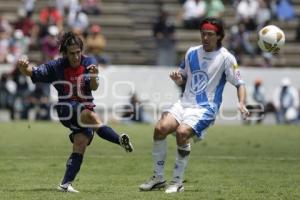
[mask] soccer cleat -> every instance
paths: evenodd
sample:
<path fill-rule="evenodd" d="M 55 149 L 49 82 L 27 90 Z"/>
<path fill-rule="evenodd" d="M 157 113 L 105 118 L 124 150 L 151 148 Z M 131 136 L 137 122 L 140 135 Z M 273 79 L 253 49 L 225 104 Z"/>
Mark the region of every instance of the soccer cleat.
<path fill-rule="evenodd" d="M 74 189 L 70 183 L 65 183 L 67 184 L 61 184 L 56 188 L 60 191 L 65 192 L 75 193 L 79 193 L 79 191 Z"/>
<path fill-rule="evenodd" d="M 149 191 L 157 189 L 164 188 L 166 185 L 166 180 L 161 179 L 154 176 L 151 179 L 145 183 L 141 184 L 139 187 L 140 191 Z"/>
<path fill-rule="evenodd" d="M 125 134 L 121 134 L 120 137 L 120 145 L 124 148 L 126 152 L 132 152 L 133 150 L 133 146 L 130 141 L 129 136 Z"/>
<path fill-rule="evenodd" d="M 180 183 L 179 183 L 172 181 L 168 186 L 165 191 L 165 193 L 180 193 L 184 191 L 184 188 L 182 184 Z"/>

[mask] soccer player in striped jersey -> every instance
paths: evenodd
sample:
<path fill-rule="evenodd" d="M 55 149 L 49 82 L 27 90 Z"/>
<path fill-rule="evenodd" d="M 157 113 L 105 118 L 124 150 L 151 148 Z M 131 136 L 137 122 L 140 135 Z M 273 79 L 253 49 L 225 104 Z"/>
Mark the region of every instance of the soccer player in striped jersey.
<path fill-rule="evenodd" d="M 17 65 L 22 74 L 30 77 L 33 83 L 42 82 L 52 83 L 58 93 L 59 102 L 57 103 L 56 108 L 60 122 L 71 130 L 70 139 L 73 144 L 72 149 L 72 153 L 67 161 L 65 174 L 61 183 L 58 187 L 59 191 L 74 192 L 78 192 L 71 185 L 81 166 L 86 148 L 91 142 L 94 135 L 94 131 L 102 138 L 123 147 L 127 153 L 133 151 L 133 147 L 127 135 L 125 134 L 118 135 L 112 128 L 103 124 L 99 117 L 94 111 L 94 107 L 92 91 L 97 89 L 99 85 L 97 63 L 94 58 L 83 55 L 83 43 L 80 37 L 71 32 L 67 32 L 63 36 L 60 42 L 60 51 L 63 56 L 55 60 L 50 61 L 37 67 L 32 67 L 26 57 L 19 59 Z"/>
<path fill-rule="evenodd" d="M 237 88 L 238 108 L 244 117 L 248 116 L 249 112 L 245 106 L 246 90 L 235 58 L 227 49 L 222 46 L 222 41 L 224 37 L 224 30 L 222 21 L 216 18 L 206 18 L 200 25 L 200 30 L 202 45 L 192 47 L 187 51 L 184 62 L 181 63 L 178 70 L 171 72 L 170 77 L 176 84 L 181 85 L 185 84 L 185 89 L 183 95 L 180 100 L 176 103 L 166 112 L 164 112 L 161 118 L 157 123 L 154 130 L 153 155 L 154 173 L 150 180 L 140 185 L 139 188 L 142 191 L 148 191 L 167 186 L 164 174 L 164 169 L 167 152 L 167 142 L 166 137 L 170 134 L 176 132 L 177 149 L 175 165 L 173 173 L 173 178 L 165 190 L 166 193 L 183 192 L 184 188 L 183 184 L 185 168 L 186 168 L 191 150 L 190 139 L 201 140 L 209 126 L 213 124 L 222 102 L 222 95 L 224 87 L 227 81 Z"/>

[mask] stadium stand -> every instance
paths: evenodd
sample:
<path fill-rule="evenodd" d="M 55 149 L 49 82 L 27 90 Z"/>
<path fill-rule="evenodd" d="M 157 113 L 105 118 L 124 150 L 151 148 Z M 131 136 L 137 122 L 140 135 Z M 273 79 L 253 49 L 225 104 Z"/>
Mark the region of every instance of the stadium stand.
<path fill-rule="evenodd" d="M 176 32 L 178 40 L 176 49 L 178 57 L 178 61 L 183 57 L 185 52 L 189 46 L 197 44 L 200 36 L 198 30 L 186 30 L 182 27 L 182 23 L 178 17 L 181 7 L 178 0 L 102 0 L 101 7 L 102 13 L 98 16 L 89 15 L 90 23 L 96 23 L 101 25 L 103 32 L 107 39 L 107 44 L 106 53 L 111 57 L 111 64 L 152 65 L 155 63 L 155 45 L 152 33 L 151 26 L 158 14 L 160 4 L 163 3 L 164 9 L 168 11 L 176 22 Z M 279 57 L 272 59 L 273 66 L 279 67 L 283 66 L 292 67 L 299 67 L 300 59 L 299 57 L 300 51 L 299 45 L 295 42 L 295 30 L 297 26 L 297 21 L 287 22 L 272 21 L 271 23 L 279 26 L 285 31 L 287 44 Z M 14 21 L 17 17 L 16 13 L 22 2 L 18 0 L 0 0 L 0 12 L 4 17 L 10 21 Z M 235 11 L 233 7 L 227 1 L 223 1 L 226 7 L 224 17 L 226 24 L 227 32 L 234 21 Z M 243 65 L 250 66 L 260 66 L 262 62 L 262 57 L 257 55 L 254 59 L 244 54 L 243 59 Z M 29 56 L 33 61 L 40 62 L 42 58 L 40 48 L 36 45 L 32 45 L 29 52 Z M 44 0 L 37 0 L 35 11 L 33 15 L 33 19 L 38 20 L 38 12 L 41 8 L 46 6 L 48 1 Z M 298 19 L 300 15 L 300 0 L 293 0 Z M 254 45 L 257 36 L 254 31 L 251 36 L 251 40 Z M 227 40 L 225 37 L 225 47 L 227 44 Z"/>

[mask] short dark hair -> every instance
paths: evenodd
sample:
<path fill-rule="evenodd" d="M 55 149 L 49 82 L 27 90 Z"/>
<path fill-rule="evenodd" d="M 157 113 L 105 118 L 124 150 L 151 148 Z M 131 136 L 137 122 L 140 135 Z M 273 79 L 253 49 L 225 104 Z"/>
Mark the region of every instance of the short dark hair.
<path fill-rule="evenodd" d="M 220 38 L 217 42 L 217 46 L 220 47 L 222 46 L 222 41 L 225 35 L 224 26 L 223 21 L 221 19 L 213 17 L 208 17 L 204 19 L 200 24 L 200 31 L 202 26 L 202 25 L 206 23 L 210 23 L 214 25 L 218 28 L 218 31 L 215 33 L 220 36 Z"/>
<path fill-rule="evenodd" d="M 78 45 L 82 51 L 83 49 L 83 42 L 81 38 L 72 32 L 70 31 L 71 32 L 66 32 L 62 37 L 60 41 L 60 45 L 59 49 L 60 53 L 67 53 L 67 47 L 68 47 L 72 45 Z"/>

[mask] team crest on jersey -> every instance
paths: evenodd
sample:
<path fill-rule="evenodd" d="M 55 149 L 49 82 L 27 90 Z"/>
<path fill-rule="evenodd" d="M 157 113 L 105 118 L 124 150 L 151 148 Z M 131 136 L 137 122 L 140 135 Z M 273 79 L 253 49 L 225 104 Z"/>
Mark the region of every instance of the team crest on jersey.
<path fill-rule="evenodd" d="M 196 94 L 196 95 L 201 93 L 206 89 L 208 82 L 208 77 L 206 73 L 202 71 L 195 71 L 192 75 L 191 85 L 190 89 L 191 93 Z"/>

